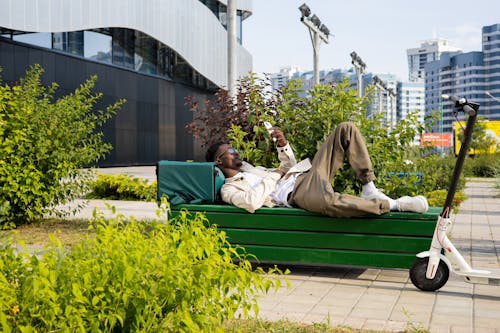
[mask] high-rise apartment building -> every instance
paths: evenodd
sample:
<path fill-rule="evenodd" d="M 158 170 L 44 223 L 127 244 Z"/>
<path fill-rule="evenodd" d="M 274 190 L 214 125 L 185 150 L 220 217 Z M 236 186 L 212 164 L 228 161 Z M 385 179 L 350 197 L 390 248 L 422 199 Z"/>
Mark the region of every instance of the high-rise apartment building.
<path fill-rule="evenodd" d="M 481 115 L 491 120 L 500 120 L 500 40 L 500 24 L 495 24 L 493 25 L 482 27 L 482 46 L 484 66 L 485 82 L 485 99 L 481 111 Z"/>
<path fill-rule="evenodd" d="M 486 85 L 485 74 L 485 68 L 483 60 L 483 53 L 479 51 L 474 52 L 460 53 L 443 53 L 440 60 L 427 64 L 425 68 L 426 72 L 425 90 L 426 110 L 426 114 L 430 115 L 433 111 L 442 110 L 442 117 L 439 123 L 431 130 L 434 132 L 451 132 L 453 123 L 456 119 L 453 113 L 453 103 L 449 101 L 444 101 L 442 97 L 443 94 L 459 96 L 481 104 L 485 100 L 484 91 Z M 488 110 L 482 107 L 481 115 Z M 459 115 L 460 120 L 463 115 Z"/>
<path fill-rule="evenodd" d="M 442 53 L 445 52 L 454 52 L 461 51 L 461 49 L 453 46 L 447 40 L 439 39 L 431 39 L 423 42 L 420 47 L 407 49 L 408 65 L 408 70 L 409 74 L 408 79 L 411 82 L 424 82 L 425 78 L 425 64 L 429 62 L 439 60 Z"/>
<path fill-rule="evenodd" d="M 451 132 L 455 117 L 453 113 L 453 103 L 442 99 L 442 94 L 454 95 L 465 98 L 481 105 L 479 116 L 488 120 L 500 120 L 500 24 L 482 27 L 482 51 L 477 51 L 464 53 L 456 52 L 443 53 L 440 60 L 428 63 L 425 67 L 425 87 L 426 115 L 436 110 L 442 110 L 442 122 L 433 128 L 433 131 Z"/>
<path fill-rule="evenodd" d="M 420 82 L 397 82 L 397 89 L 398 92 L 397 97 L 397 118 L 398 120 L 406 118 L 407 115 L 412 112 L 419 111 L 417 116 L 420 123 L 424 123 L 425 97 L 425 87 L 424 83 Z"/>
<path fill-rule="evenodd" d="M 376 114 L 382 114 L 382 120 L 390 129 L 396 124 L 397 120 L 397 77 L 393 74 L 378 74 L 368 73 L 362 75 L 363 86 L 373 85 L 375 76 L 383 83 L 383 86 L 375 83 L 375 88 L 373 101 L 367 106 L 367 117 Z"/>
<path fill-rule="evenodd" d="M 420 124 L 424 124 L 425 112 L 425 86 L 423 82 L 397 82 L 397 120 L 399 121 L 407 118 L 408 114 L 416 112 L 417 114 L 417 119 Z M 414 144 L 418 145 L 420 141 L 420 136 L 414 137 Z"/>
<path fill-rule="evenodd" d="M 285 66 L 287 67 L 282 67 L 278 73 L 273 73 L 269 76 L 273 90 L 277 90 L 281 88 L 287 84 L 292 78 L 294 74 L 300 72 L 300 68 L 297 66 Z"/>

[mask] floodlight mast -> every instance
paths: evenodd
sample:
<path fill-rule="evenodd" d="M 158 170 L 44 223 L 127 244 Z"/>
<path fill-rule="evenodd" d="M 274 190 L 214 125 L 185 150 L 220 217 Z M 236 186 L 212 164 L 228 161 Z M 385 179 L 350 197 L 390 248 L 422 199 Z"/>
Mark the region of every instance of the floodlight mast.
<path fill-rule="evenodd" d="M 377 76 L 373 76 L 373 83 L 376 88 L 378 96 L 378 113 L 380 114 L 382 111 L 382 94 L 385 93 L 387 94 L 387 100 L 388 108 L 390 113 L 389 118 L 390 123 L 387 129 L 391 129 L 394 127 L 396 119 L 396 93 L 393 89 L 388 87 L 386 83 Z"/>
<path fill-rule="evenodd" d="M 386 85 L 378 76 L 374 76 L 373 78 L 373 82 L 377 90 L 378 100 L 378 113 L 380 114 L 382 111 L 382 92 L 384 92 L 387 90 L 387 86 Z"/>
<path fill-rule="evenodd" d="M 354 51 L 350 53 L 350 54 L 354 68 L 355 68 L 357 80 L 357 93 L 358 97 L 362 97 L 363 96 L 362 75 L 366 69 L 366 65 L 355 51 Z"/>
<path fill-rule="evenodd" d="M 236 47 L 237 49 L 236 24 L 236 17 L 237 13 L 236 4 L 236 0 L 228 0 L 227 5 L 227 30 L 228 62 L 227 66 L 228 68 L 228 93 L 231 98 L 235 98 L 236 94 L 237 68 Z"/>
<path fill-rule="evenodd" d="M 491 99 L 495 100 L 495 101 L 500 103 L 500 99 L 492 95 L 489 91 L 485 91 L 485 94 L 491 98 Z"/>
<path fill-rule="evenodd" d="M 319 84 L 319 49 L 321 41 L 328 43 L 328 39 L 330 32 L 328 28 L 323 24 L 322 24 L 320 19 L 314 14 L 311 17 L 311 10 L 305 3 L 299 7 L 301 14 L 301 22 L 308 27 L 312 43 L 313 49 L 313 62 L 314 84 Z"/>

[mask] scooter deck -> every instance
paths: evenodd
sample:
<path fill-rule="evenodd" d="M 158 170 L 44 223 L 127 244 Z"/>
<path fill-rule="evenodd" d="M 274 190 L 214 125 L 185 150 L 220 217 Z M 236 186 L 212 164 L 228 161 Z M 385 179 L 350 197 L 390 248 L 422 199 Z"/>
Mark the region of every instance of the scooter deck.
<path fill-rule="evenodd" d="M 500 286 L 500 268 L 494 269 L 474 269 L 470 272 L 456 271 L 454 272 L 458 275 L 463 276 L 465 281 L 470 283 L 474 283 L 491 285 Z"/>

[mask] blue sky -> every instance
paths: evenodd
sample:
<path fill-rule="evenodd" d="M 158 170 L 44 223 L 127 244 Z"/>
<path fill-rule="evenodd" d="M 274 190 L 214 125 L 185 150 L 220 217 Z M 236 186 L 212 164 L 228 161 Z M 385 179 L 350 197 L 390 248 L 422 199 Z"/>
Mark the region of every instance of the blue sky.
<path fill-rule="evenodd" d="M 308 30 L 300 21 L 300 12 L 298 8 L 304 1 L 329 29 L 331 33 L 329 44 L 321 44 L 319 63 L 320 69 L 339 68 L 347 69 L 351 67 L 350 53 L 355 50 L 366 64 L 368 72 L 396 74 L 401 80 L 406 80 L 408 75 L 406 52 L 408 48 L 418 47 L 422 41 L 436 37 L 450 40 L 456 47 L 460 47 L 465 51 L 481 51 L 481 30 L 482 26 L 500 23 L 500 0 L 477 0 L 471 1 L 455 0 L 301 0 L 253 0 L 253 14 L 243 22 L 243 45 L 253 56 L 253 72 L 278 72 L 281 66 L 298 65 L 303 70 L 312 70 L 313 64 L 312 46 Z"/>

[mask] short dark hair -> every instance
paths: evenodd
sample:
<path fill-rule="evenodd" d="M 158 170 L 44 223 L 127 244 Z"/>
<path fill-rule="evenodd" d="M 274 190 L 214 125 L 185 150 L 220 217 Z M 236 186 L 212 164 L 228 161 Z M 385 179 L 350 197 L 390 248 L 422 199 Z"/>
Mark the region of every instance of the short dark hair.
<path fill-rule="evenodd" d="M 216 154 L 220 146 L 221 146 L 227 143 L 225 142 L 219 141 L 209 146 L 205 155 L 205 158 L 207 162 L 214 162 L 216 157 Z"/>

